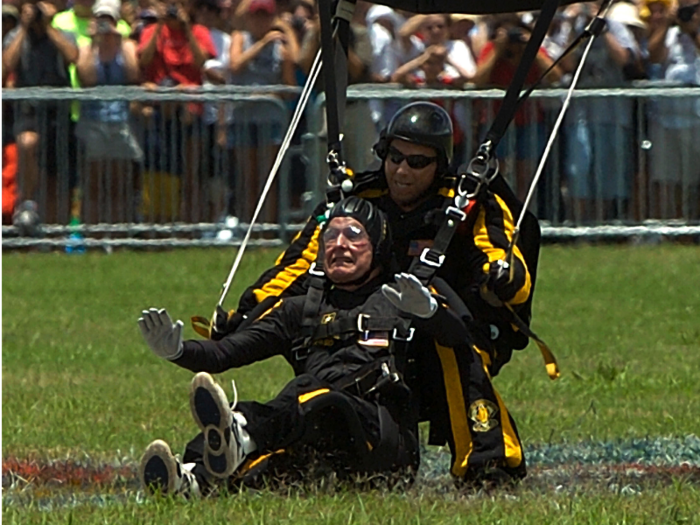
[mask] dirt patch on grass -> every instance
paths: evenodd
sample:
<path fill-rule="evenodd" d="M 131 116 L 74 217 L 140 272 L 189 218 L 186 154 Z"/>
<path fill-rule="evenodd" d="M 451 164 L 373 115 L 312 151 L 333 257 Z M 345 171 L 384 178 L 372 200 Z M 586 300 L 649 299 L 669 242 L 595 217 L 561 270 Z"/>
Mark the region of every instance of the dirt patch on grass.
<path fill-rule="evenodd" d="M 528 476 L 515 488 L 508 489 L 516 494 L 520 491 L 553 492 L 607 492 L 635 494 L 680 482 L 700 485 L 700 461 L 693 460 L 697 438 L 693 436 L 685 439 L 636 441 L 616 444 L 583 444 L 533 447 Z M 3 503 L 12 505 L 38 504 L 42 506 L 62 505 L 68 502 L 98 500 L 102 502 L 112 499 L 119 501 L 138 495 L 137 463 L 128 461 L 111 463 L 88 459 L 47 461 L 9 457 L 2 460 Z M 458 496 L 449 472 L 450 456 L 442 449 L 425 449 L 422 455 L 421 470 L 411 491 Z"/>

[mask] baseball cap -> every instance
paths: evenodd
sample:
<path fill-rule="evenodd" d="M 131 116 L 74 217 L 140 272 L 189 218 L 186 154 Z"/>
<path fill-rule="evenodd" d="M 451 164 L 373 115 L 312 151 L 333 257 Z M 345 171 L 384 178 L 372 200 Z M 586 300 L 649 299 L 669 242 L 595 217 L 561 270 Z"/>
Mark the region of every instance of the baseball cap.
<path fill-rule="evenodd" d="M 121 4 L 119 0 L 97 0 L 92 9 L 93 15 L 97 17 L 102 16 L 109 16 L 115 20 L 115 21 L 119 21 L 121 18 Z"/>
<path fill-rule="evenodd" d="M 262 11 L 266 12 L 270 14 L 274 14 L 276 10 L 276 5 L 275 0 L 252 0 L 247 11 L 251 13 Z"/>

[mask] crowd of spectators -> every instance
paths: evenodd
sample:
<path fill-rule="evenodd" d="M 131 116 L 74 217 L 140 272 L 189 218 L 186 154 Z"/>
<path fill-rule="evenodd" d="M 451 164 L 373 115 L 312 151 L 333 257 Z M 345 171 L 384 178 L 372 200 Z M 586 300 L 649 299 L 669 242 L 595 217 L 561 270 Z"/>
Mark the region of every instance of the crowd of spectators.
<path fill-rule="evenodd" d="M 137 197 L 152 214 L 189 221 L 217 219 L 196 215 L 197 202 L 209 202 L 215 216 L 226 212 L 225 191 L 232 181 L 215 181 L 206 174 L 219 172 L 228 155 L 243 161 L 238 204 L 255 202 L 283 135 L 274 106 L 251 109 L 245 105 L 162 102 L 145 104 L 106 101 L 41 103 L 26 100 L 18 105 L 3 104 L 3 222 L 10 220 L 14 200 L 39 200 L 40 195 L 82 195 L 82 208 L 69 210 L 88 222 L 135 220 L 120 202 Z M 33 86 L 79 87 L 134 84 L 149 90 L 206 85 L 303 85 L 321 42 L 317 6 L 310 0 L 3 0 L 3 88 Z M 654 198 L 649 215 L 658 218 L 697 218 L 700 181 L 700 100 L 688 98 L 661 97 L 643 106 L 647 113 L 640 122 L 634 100 L 617 98 L 575 98 L 562 130 L 561 192 L 567 203 L 566 217 L 577 222 L 631 217 L 641 171 Z M 484 16 L 458 14 L 417 15 L 358 0 L 352 24 L 348 58 L 348 83 L 397 84 L 414 88 L 473 89 L 508 86 L 527 42 L 537 13 Z M 578 86 L 616 88 L 644 79 L 700 86 L 700 3 L 696 0 L 619 0 L 609 9 L 607 28 L 592 48 Z M 552 63 L 598 11 L 599 1 L 563 6 L 557 14 L 526 81 L 532 83 L 548 70 L 541 86 L 565 87 L 570 84 L 582 47 L 551 69 Z M 544 146 L 546 113 L 556 108 L 535 100 L 521 108 L 498 153 L 512 173 L 516 191 L 522 198 Z M 362 169 L 372 161 L 371 145 L 398 102 L 349 103 L 345 116 L 347 160 L 353 169 Z M 479 141 L 499 104 L 477 100 L 467 113 L 464 103 L 441 100 L 454 119 L 457 145 L 465 152 Z M 648 167 L 638 163 L 634 138 L 640 126 L 649 140 Z M 61 221 L 67 211 L 48 206 L 39 213 L 49 222 Z M 21 189 L 5 183 L 5 167 L 17 166 Z M 57 162 L 45 162 L 59 157 L 72 176 L 64 180 L 55 174 Z M 77 150 L 84 151 L 87 168 L 76 170 Z M 136 134 L 131 123 L 136 114 L 144 124 L 142 132 Z M 274 191 L 273 203 L 265 219 L 274 220 Z"/>

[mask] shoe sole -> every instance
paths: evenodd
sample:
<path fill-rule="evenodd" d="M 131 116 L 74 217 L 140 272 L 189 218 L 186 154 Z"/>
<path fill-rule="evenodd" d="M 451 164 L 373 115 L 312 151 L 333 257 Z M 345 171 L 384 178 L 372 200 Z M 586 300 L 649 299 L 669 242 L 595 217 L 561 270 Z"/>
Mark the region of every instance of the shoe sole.
<path fill-rule="evenodd" d="M 162 440 L 156 440 L 149 444 L 141 460 L 139 468 L 139 476 L 142 488 L 146 492 L 152 495 L 159 493 L 163 495 L 170 494 L 174 492 L 177 480 L 177 463 L 168 444 Z"/>
<path fill-rule="evenodd" d="M 231 428 L 233 421 L 233 415 L 227 398 L 223 390 L 208 373 L 200 372 L 194 378 L 191 384 L 190 399 L 190 408 L 195 421 L 204 435 L 205 442 L 203 459 L 205 467 L 210 474 L 218 478 L 226 478 L 232 475 L 236 467 L 235 458 L 230 446 L 231 434 Z"/>

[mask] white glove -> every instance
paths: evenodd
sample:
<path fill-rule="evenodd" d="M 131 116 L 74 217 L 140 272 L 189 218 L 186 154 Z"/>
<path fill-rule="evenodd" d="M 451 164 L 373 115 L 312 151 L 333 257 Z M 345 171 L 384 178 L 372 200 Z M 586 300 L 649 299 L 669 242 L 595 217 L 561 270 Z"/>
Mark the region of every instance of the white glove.
<path fill-rule="evenodd" d="M 155 308 L 142 311 L 142 316 L 138 320 L 139 327 L 146 342 L 153 352 L 158 356 L 165 359 L 172 360 L 179 358 L 182 354 L 183 350 L 182 330 L 183 326 L 183 322 L 178 320 L 175 324 L 165 309 L 159 310 Z"/>
<path fill-rule="evenodd" d="M 382 292 L 387 299 L 398 308 L 403 311 L 422 318 L 429 318 L 433 316 L 437 310 L 438 306 L 436 299 L 432 296 L 430 292 L 414 275 L 407 273 L 395 274 L 396 285 L 384 284 L 382 287 Z"/>

